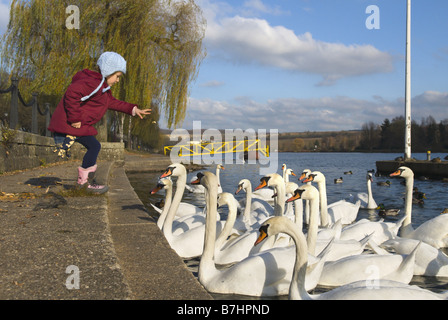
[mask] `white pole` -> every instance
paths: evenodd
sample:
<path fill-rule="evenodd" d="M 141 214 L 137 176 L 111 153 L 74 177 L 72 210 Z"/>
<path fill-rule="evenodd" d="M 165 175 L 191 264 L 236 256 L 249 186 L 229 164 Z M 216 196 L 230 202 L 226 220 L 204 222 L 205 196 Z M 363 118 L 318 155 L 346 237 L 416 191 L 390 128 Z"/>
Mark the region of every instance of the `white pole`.
<path fill-rule="evenodd" d="M 411 158 L 411 0 L 407 0 L 407 20 L 406 43 L 406 72 L 405 103 L 405 156 L 405 160 Z"/>

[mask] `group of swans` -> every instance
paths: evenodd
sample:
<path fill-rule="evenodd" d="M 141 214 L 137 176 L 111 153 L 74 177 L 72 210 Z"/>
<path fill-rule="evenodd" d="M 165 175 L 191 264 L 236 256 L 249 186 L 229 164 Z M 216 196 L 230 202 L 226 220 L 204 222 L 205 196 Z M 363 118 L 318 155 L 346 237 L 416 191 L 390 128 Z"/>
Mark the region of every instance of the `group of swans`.
<path fill-rule="evenodd" d="M 327 201 L 321 198 L 326 189 L 319 188 L 319 182 L 325 179 L 321 173 L 307 171 L 306 183 L 297 188 L 297 184 L 291 182 L 277 174 L 273 174 L 262 177 L 254 192 L 271 187 L 273 191 L 274 208 L 261 200 L 253 197 L 252 187 L 249 180 L 242 178 L 235 193 L 245 190 L 246 194 L 243 213 L 237 218 L 237 203 L 232 194 L 219 192 L 220 183 L 217 175 L 210 172 L 201 172 L 192 184 L 204 186 L 206 206 L 204 212 L 197 210 L 176 219 L 177 228 L 173 222 L 178 212 L 185 186 L 186 172 L 182 165 L 172 164 L 161 177 L 162 186 L 168 191 L 172 187 L 171 176 L 178 176 L 176 192 L 172 202 L 167 198 L 160 225 L 171 246 L 183 257 L 201 256 L 199 268 L 199 280 L 209 292 L 258 296 L 272 296 L 290 294 L 290 298 L 316 298 L 307 293 L 319 284 L 338 288 L 318 297 L 335 299 L 392 298 L 406 299 L 410 293 L 417 299 L 432 298 L 446 298 L 446 295 L 436 295 L 428 291 L 408 285 L 413 275 L 419 273 L 427 275 L 422 271 L 435 255 L 441 265 L 430 272 L 435 275 L 448 274 L 447 262 L 443 254 L 421 249 L 429 245 L 423 242 L 430 238 L 422 231 L 416 232 L 420 239 L 407 242 L 396 236 L 399 228 L 406 219 L 396 224 L 363 220 L 353 223 L 354 218 L 331 214 L 327 207 L 327 219 L 322 213 Z M 302 221 L 297 212 L 285 211 L 285 202 L 301 203 L 303 199 L 309 201 L 309 223 L 307 239 L 303 244 Z M 366 270 L 372 265 L 377 266 L 375 270 L 380 279 L 379 291 L 373 290 L 370 296 L 359 282 L 365 283 L 369 276 Z M 227 221 L 218 221 L 217 205 L 229 207 Z M 373 239 L 372 246 L 378 254 L 362 254 L 367 243 Z M 352 222 L 341 230 L 342 220 Z M 406 169 L 397 174 L 407 179 Z M 258 239 L 265 232 L 270 240 Z M 318 189 L 310 185 L 311 180 L 318 183 Z M 446 239 L 432 240 L 436 243 L 445 243 Z M 392 254 L 384 249 L 393 249 L 396 253 Z M 442 224 L 443 218 L 434 223 Z M 292 197 L 286 202 L 286 194 Z M 359 209 L 361 200 L 355 206 Z M 420 230 L 428 230 L 431 225 Z M 225 265 L 218 269 L 215 265 Z M 374 243 L 383 244 L 381 248 Z"/>
<path fill-rule="evenodd" d="M 381 279 L 368 283 L 364 280 L 353 282 L 345 285 L 339 286 L 334 289 L 318 295 L 313 295 L 309 294 L 305 286 L 306 282 L 308 262 L 307 247 L 306 241 L 302 232 L 288 219 L 284 217 L 272 217 L 263 224 L 260 228 L 260 236 L 256 243 L 259 243 L 268 236 L 274 236 L 280 233 L 286 233 L 292 238 L 295 244 L 295 259 L 292 278 L 290 283 L 289 294 L 289 298 L 293 300 L 370 300 L 378 299 L 379 300 L 390 299 L 403 300 L 407 299 L 416 300 L 431 300 L 448 299 L 448 291 L 443 293 L 438 294 L 421 288 L 417 286 L 412 286 L 401 282 Z"/>

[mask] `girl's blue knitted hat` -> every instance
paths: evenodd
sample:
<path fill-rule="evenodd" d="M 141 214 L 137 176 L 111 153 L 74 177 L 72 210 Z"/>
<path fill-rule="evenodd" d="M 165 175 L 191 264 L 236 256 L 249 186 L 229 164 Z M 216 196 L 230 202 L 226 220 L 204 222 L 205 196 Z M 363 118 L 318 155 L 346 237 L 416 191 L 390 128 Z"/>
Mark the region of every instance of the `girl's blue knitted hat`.
<path fill-rule="evenodd" d="M 116 72 L 121 71 L 124 75 L 126 72 L 126 61 L 120 54 L 113 52 L 104 52 L 99 58 L 97 63 L 104 78 L 108 77 Z"/>
<path fill-rule="evenodd" d="M 99 66 L 101 74 L 102 74 L 103 78 L 101 82 L 97 88 L 91 93 L 87 96 L 81 98 L 81 101 L 86 101 L 97 92 L 98 92 L 103 85 L 105 78 L 115 73 L 116 72 L 121 71 L 124 75 L 126 72 L 126 60 L 122 56 L 117 53 L 113 52 L 104 52 L 99 58 L 97 64 Z M 103 88 L 103 93 L 110 89 L 110 86 L 104 89 Z"/>

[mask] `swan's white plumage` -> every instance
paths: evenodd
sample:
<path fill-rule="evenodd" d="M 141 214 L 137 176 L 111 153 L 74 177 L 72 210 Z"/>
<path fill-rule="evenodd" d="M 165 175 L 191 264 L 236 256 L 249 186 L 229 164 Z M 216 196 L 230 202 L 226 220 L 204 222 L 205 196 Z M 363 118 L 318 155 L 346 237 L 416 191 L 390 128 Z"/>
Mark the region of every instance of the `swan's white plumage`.
<path fill-rule="evenodd" d="M 214 261 L 216 231 L 215 214 L 217 202 L 216 176 L 209 172 L 203 172 L 201 179 L 201 184 L 205 186 L 207 191 L 207 210 L 206 229 L 203 254 L 199 266 L 199 273 L 198 278 L 202 285 L 210 292 L 230 294 L 238 294 L 254 296 L 276 296 L 288 293 L 289 284 L 292 274 L 292 269 L 293 259 L 288 259 L 291 255 L 292 247 L 286 248 L 276 248 L 264 251 L 258 254 L 252 255 L 228 268 L 217 269 Z M 314 288 L 316 283 L 324 261 L 320 256 L 314 265 L 310 267 L 310 273 L 318 275 L 312 277 L 316 278 L 315 283 L 307 286 Z M 281 270 L 278 269 L 278 263 L 283 260 Z"/>
<path fill-rule="evenodd" d="M 414 173 L 410 168 L 402 166 L 395 172 L 390 175 L 395 176 L 403 177 L 406 183 L 405 204 L 405 219 L 401 228 L 400 233 L 401 237 L 419 240 L 433 246 L 438 249 L 441 248 L 448 247 L 448 215 L 444 214 L 440 215 L 425 222 L 415 229 L 412 226 L 412 202 L 414 178 Z"/>
<path fill-rule="evenodd" d="M 286 233 L 292 237 L 296 245 L 296 257 L 294 265 L 293 275 L 289 291 L 289 295 L 290 299 L 305 300 L 378 300 L 392 299 L 403 300 L 410 299 L 414 300 L 437 299 L 447 299 L 448 292 L 439 294 L 413 286 L 394 281 L 384 280 L 379 280 L 375 282 L 371 282 L 371 287 L 365 280 L 352 283 L 338 287 L 330 291 L 317 295 L 310 295 L 307 291 L 304 286 L 306 279 L 307 255 L 302 253 L 307 251 L 306 241 L 302 232 L 296 228 L 294 224 L 288 219 L 284 217 L 274 217 L 267 220 L 263 225 L 267 234 L 271 236 L 280 233 Z"/>

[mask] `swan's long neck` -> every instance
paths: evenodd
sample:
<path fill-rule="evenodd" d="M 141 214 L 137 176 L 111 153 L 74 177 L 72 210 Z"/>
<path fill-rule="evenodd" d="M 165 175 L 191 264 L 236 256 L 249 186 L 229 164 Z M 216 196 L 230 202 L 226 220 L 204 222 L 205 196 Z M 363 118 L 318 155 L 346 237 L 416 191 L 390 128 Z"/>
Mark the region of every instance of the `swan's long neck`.
<path fill-rule="evenodd" d="M 326 185 L 326 181 L 327 180 L 323 179 L 317 183 L 319 191 L 320 197 L 320 206 L 321 224 L 323 227 L 327 227 L 329 223 L 328 214 L 327 202 Z"/>
<path fill-rule="evenodd" d="M 298 199 L 294 201 L 294 205 L 295 221 L 296 224 L 301 230 L 303 226 L 303 201 L 302 199 Z"/>
<path fill-rule="evenodd" d="M 315 251 L 317 238 L 319 221 L 318 220 L 319 208 L 319 204 L 318 199 L 310 199 L 310 216 L 307 237 L 307 243 L 308 251 L 311 255 L 315 255 Z"/>
<path fill-rule="evenodd" d="M 206 204 L 207 208 L 205 229 L 203 253 L 200 262 L 199 267 L 198 278 L 201 283 L 205 283 L 208 281 L 208 277 L 211 276 L 212 272 L 216 270 L 214 260 L 214 256 L 216 233 L 217 202 L 217 183 L 213 183 L 212 185 L 207 185 L 206 188 L 207 193 L 206 196 Z"/>
<path fill-rule="evenodd" d="M 367 208 L 369 209 L 373 209 L 377 207 L 376 203 L 373 197 L 371 184 L 371 180 L 369 179 L 367 179 L 367 185 L 368 199 Z"/>
<path fill-rule="evenodd" d="M 305 280 L 307 268 L 308 252 L 305 237 L 299 228 L 291 227 L 295 224 L 290 224 L 288 223 L 283 231 L 290 236 L 293 240 L 295 244 L 296 251 L 296 255 L 292 278 L 290 286 L 289 295 L 290 300 L 295 300 L 312 299 L 308 293 L 305 288 Z"/>
<path fill-rule="evenodd" d="M 171 206 L 172 200 L 172 186 L 168 186 L 168 187 L 166 190 L 165 198 L 165 202 L 163 210 L 158 219 L 157 224 L 160 230 L 161 229 L 162 229 L 168 213 Z"/>
<path fill-rule="evenodd" d="M 413 227 L 412 226 L 412 207 L 413 189 L 414 179 L 412 175 L 411 177 L 407 177 L 405 178 L 406 182 L 405 205 L 405 219 L 401 228 L 401 236 L 406 237 L 406 235 L 414 231 Z"/>
<path fill-rule="evenodd" d="M 252 190 L 251 186 L 249 186 L 245 189 L 246 195 L 246 203 L 244 211 L 244 221 L 250 221 L 251 213 L 252 194 Z"/>
<path fill-rule="evenodd" d="M 176 191 L 163 226 L 163 232 L 168 241 L 171 242 L 173 238 L 172 227 L 173 221 L 177 212 L 184 193 L 185 188 L 186 184 L 186 173 L 183 173 L 178 176 L 177 181 Z"/>
<path fill-rule="evenodd" d="M 277 192 L 277 200 L 275 204 L 274 212 L 275 216 L 282 216 L 284 213 L 286 197 L 285 192 L 285 185 L 283 181 L 279 181 L 275 187 Z"/>
<path fill-rule="evenodd" d="M 220 250 L 231 233 L 232 229 L 233 229 L 236 218 L 237 212 L 237 207 L 235 202 L 231 199 L 225 202 L 228 206 L 229 211 L 225 225 L 221 232 L 219 236 L 216 240 L 215 245 L 216 250 Z"/>
<path fill-rule="evenodd" d="M 216 176 L 217 178 L 218 184 L 220 187 L 220 168 L 221 167 L 217 166 L 216 171 Z"/>

